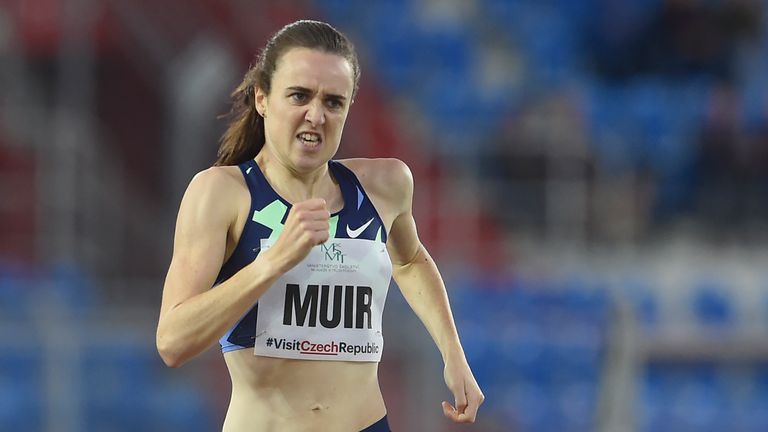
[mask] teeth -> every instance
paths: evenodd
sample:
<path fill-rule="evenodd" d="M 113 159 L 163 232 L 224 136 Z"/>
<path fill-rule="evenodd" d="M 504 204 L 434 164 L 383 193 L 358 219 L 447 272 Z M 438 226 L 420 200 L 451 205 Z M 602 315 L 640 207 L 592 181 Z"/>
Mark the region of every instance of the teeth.
<path fill-rule="evenodd" d="M 314 142 L 320 141 L 319 140 L 319 135 L 314 134 L 310 133 L 301 133 L 300 135 L 299 133 L 299 138 L 305 141 Z"/>

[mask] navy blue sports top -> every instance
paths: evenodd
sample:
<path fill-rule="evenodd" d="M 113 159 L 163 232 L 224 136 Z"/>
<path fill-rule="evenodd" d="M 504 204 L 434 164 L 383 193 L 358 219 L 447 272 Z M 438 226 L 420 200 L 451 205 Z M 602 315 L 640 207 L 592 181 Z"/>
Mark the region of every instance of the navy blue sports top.
<path fill-rule="evenodd" d="M 276 193 L 253 159 L 239 165 L 251 196 L 250 216 L 246 222 L 239 240 L 232 255 L 223 265 L 213 287 L 229 278 L 255 259 L 259 252 L 262 239 L 279 234 L 287 217 L 291 204 Z M 379 215 L 357 178 L 352 171 L 339 162 L 331 160 L 328 164 L 331 173 L 339 184 L 344 204 L 340 211 L 331 215 L 330 224 L 330 238 L 353 238 L 371 240 L 386 243 L 386 231 Z M 258 301 L 229 331 L 220 338 L 222 352 L 254 347 L 258 309 Z"/>

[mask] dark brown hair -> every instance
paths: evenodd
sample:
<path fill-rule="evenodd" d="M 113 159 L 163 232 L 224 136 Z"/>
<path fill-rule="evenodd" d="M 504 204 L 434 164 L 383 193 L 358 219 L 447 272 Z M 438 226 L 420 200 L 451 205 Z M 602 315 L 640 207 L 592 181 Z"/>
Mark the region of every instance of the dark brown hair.
<path fill-rule="evenodd" d="M 348 60 L 353 70 L 353 100 L 358 90 L 360 74 L 359 62 L 353 45 L 347 37 L 327 23 L 316 21 L 302 20 L 287 25 L 272 36 L 258 57 L 256 63 L 246 73 L 243 80 L 231 94 L 232 104 L 230 113 L 224 117 L 228 119 L 228 128 L 221 137 L 217 160 L 214 166 L 236 165 L 255 157 L 265 143 L 264 120 L 255 108 L 255 94 L 258 87 L 268 95 L 271 90 L 271 83 L 278 61 L 285 52 L 292 48 L 308 48 L 338 55 Z"/>

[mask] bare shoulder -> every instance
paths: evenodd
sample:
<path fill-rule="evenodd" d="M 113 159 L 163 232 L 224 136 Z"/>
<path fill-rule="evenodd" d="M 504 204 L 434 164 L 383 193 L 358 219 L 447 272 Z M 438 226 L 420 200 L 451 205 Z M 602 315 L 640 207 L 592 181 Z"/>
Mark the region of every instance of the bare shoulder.
<path fill-rule="evenodd" d="M 377 192 L 392 193 L 407 191 L 412 191 L 413 185 L 413 177 L 410 169 L 407 164 L 400 160 L 395 158 L 377 158 L 373 159 L 361 158 L 345 159 L 339 161 L 354 172 L 366 190 L 371 189 Z"/>
<path fill-rule="evenodd" d="M 215 189 L 227 189 L 239 185 L 243 185 L 239 168 L 236 166 L 213 166 L 197 173 L 192 179 L 189 187 L 193 187 L 206 189 L 210 188 Z"/>
<path fill-rule="evenodd" d="M 180 213 L 190 213 L 199 215 L 218 216 L 228 219 L 236 215 L 239 201 L 247 198 L 248 190 L 237 166 L 222 166 L 208 168 L 198 173 L 193 177 L 188 186 L 181 203 Z"/>
<path fill-rule="evenodd" d="M 239 168 L 235 166 L 216 166 L 204 170 L 197 173 L 190 182 L 185 195 L 185 199 L 188 196 L 200 198 L 206 198 L 219 201 L 223 198 L 234 197 L 247 189 L 241 174 Z"/>
<path fill-rule="evenodd" d="M 411 211 L 413 192 L 413 177 L 409 168 L 403 161 L 393 158 L 379 158 L 375 159 L 358 158 L 354 159 L 339 160 L 355 174 L 368 195 L 385 221 L 387 227 L 391 226 L 392 222 L 400 215 Z"/>

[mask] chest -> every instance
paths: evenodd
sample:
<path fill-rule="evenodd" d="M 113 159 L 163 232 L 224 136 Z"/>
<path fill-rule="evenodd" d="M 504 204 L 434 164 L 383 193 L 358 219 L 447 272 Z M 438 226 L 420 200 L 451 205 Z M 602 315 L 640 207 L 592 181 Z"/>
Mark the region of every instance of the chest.
<path fill-rule="evenodd" d="M 361 189 L 355 194 L 347 194 L 346 200 L 340 190 L 326 198 L 331 216 L 329 223 L 331 238 L 343 238 L 376 240 L 385 243 L 393 218 L 392 213 L 387 211 L 381 199 L 375 195 L 366 193 Z M 244 185 L 243 192 L 238 194 L 236 202 L 236 216 L 227 233 L 227 244 L 225 260 L 229 260 L 240 244 L 244 242 L 252 249 L 258 248 L 260 239 L 275 237 L 281 232 L 292 205 L 275 195 L 253 196 Z"/>

